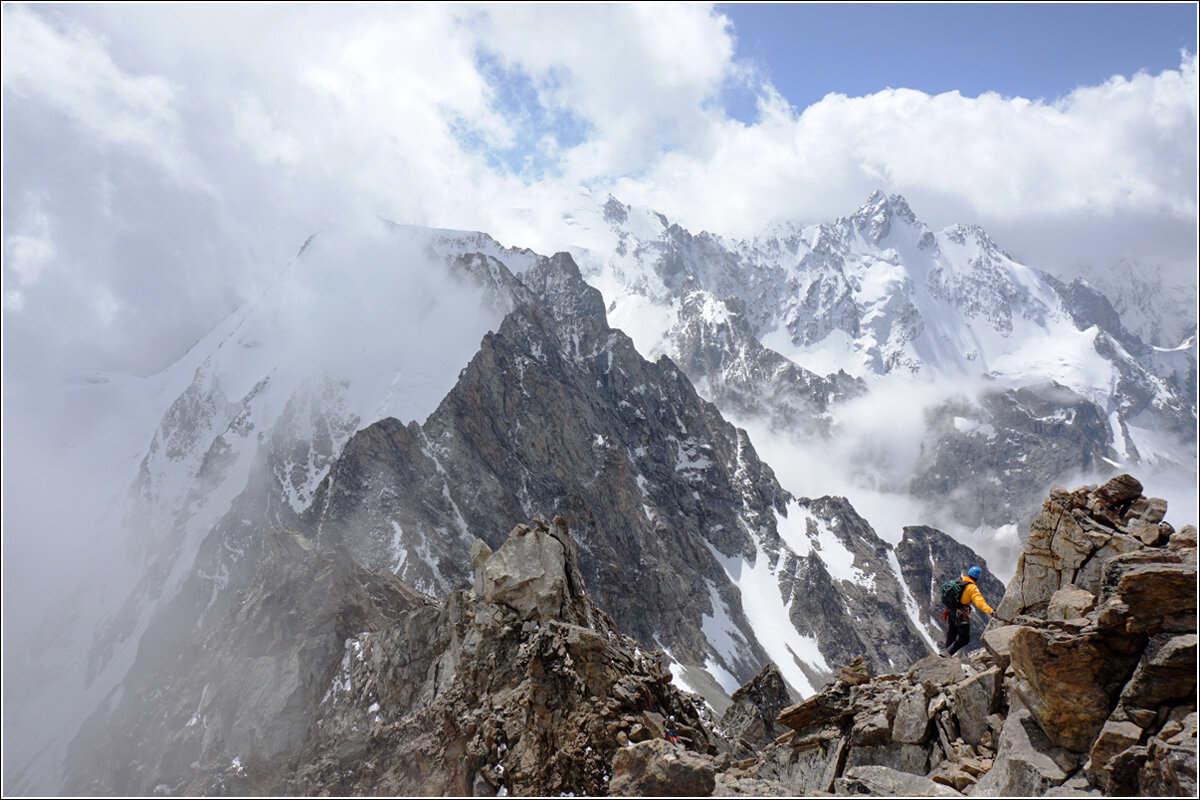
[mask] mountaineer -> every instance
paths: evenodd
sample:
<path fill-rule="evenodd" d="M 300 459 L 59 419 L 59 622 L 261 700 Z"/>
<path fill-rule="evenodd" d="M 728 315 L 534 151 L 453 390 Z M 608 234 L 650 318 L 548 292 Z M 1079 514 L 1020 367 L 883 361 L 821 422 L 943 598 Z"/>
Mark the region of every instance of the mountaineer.
<path fill-rule="evenodd" d="M 948 621 L 946 645 L 939 655 L 950 656 L 967 645 L 970 639 L 970 605 L 974 604 L 984 613 L 994 617 L 994 612 L 984 599 L 976 584 L 982 573 L 981 567 L 972 566 L 967 570 L 967 575 L 958 580 L 948 582 L 942 585 L 941 590 L 943 602 L 946 607 L 942 618 Z"/>

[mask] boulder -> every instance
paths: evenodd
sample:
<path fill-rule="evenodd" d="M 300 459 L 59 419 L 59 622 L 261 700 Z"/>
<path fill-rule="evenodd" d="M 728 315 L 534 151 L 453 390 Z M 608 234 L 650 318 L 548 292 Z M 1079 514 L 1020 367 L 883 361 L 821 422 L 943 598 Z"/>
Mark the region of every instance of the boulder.
<path fill-rule="evenodd" d="M 954 708 L 962 738 L 968 744 L 977 745 L 982 743 L 988 730 L 988 716 L 994 711 L 997 704 L 1001 675 L 999 669 L 993 668 L 982 673 L 977 674 L 953 687 L 952 694 L 954 702 Z"/>
<path fill-rule="evenodd" d="M 1136 478 L 1127 474 L 1122 474 L 1112 478 L 1108 481 L 1095 492 L 1095 496 L 1109 508 L 1114 509 L 1126 505 L 1142 494 L 1143 486 Z"/>
<path fill-rule="evenodd" d="M 894 717 L 891 734 L 893 740 L 900 743 L 919 744 L 927 741 L 930 731 L 930 718 L 928 714 L 928 697 L 924 686 L 918 685 L 903 692 Z"/>
<path fill-rule="evenodd" d="M 1191 632 L 1196 630 L 1196 599 L 1197 565 L 1184 563 L 1142 563 L 1132 565 L 1122 571 L 1116 583 L 1115 592 L 1127 607 L 1131 618 L 1126 625 L 1127 631 L 1153 634 L 1163 632 Z"/>
<path fill-rule="evenodd" d="M 850 730 L 850 742 L 855 745 L 872 746 L 884 744 L 890 741 L 890 732 L 891 724 L 884 710 L 859 714 L 855 719 Z"/>
<path fill-rule="evenodd" d="M 863 765 L 847 769 L 844 775 L 835 781 L 836 793 L 840 795 L 852 795 L 861 794 L 888 797 L 962 797 L 961 793 L 950 787 L 935 782 L 925 777 L 902 772 L 885 766 L 871 765 Z"/>
<path fill-rule="evenodd" d="M 711 795 L 715 785 L 715 768 L 711 759 L 689 751 L 679 745 L 660 739 L 653 739 L 619 749 L 613 757 L 612 776 L 609 786 L 609 794 L 615 796 L 653 796 L 698 797 Z"/>
<path fill-rule="evenodd" d="M 1127 521 L 1140 520 L 1149 523 L 1156 524 L 1164 519 L 1168 506 L 1167 501 L 1161 498 L 1141 497 L 1134 500 L 1131 504 L 1125 515 Z"/>
<path fill-rule="evenodd" d="M 1027 709 L 1018 706 L 1012 710 L 1006 720 L 1002 731 L 995 761 L 992 768 L 982 777 L 972 793 L 976 796 L 1040 796 L 1064 782 L 1078 763 L 1067 752 L 1050 741 Z"/>
<path fill-rule="evenodd" d="M 1094 608 L 1096 604 L 1096 596 L 1088 591 L 1080 589 L 1072 584 L 1067 584 L 1052 595 L 1049 601 L 1046 615 L 1047 619 L 1067 620 L 1081 618 Z"/>
<path fill-rule="evenodd" d="M 850 746 L 845 764 L 845 769 L 863 765 L 875 765 L 888 767 L 895 770 L 915 775 L 925 776 L 929 770 L 930 752 L 928 747 L 920 745 L 894 742 L 872 746 Z"/>
<path fill-rule="evenodd" d="M 1021 627 L 1016 625 L 1006 625 L 986 631 L 982 637 L 982 641 L 987 651 L 995 660 L 1001 670 L 1006 670 L 1011 660 L 1011 644 L 1013 638 Z"/>
<path fill-rule="evenodd" d="M 1198 543 L 1198 537 L 1197 528 L 1193 525 L 1187 525 L 1182 528 L 1171 535 L 1167 545 L 1167 548 L 1173 551 L 1180 551 L 1189 549 L 1196 550 Z"/>
<path fill-rule="evenodd" d="M 1169 527 L 1159 522 L 1149 522 L 1143 519 L 1136 519 L 1129 522 L 1127 528 L 1130 534 L 1147 546 L 1156 547 L 1167 543 L 1172 532 Z"/>
<path fill-rule="evenodd" d="M 978 778 L 960 764 L 945 764 L 927 776 L 931 781 L 953 788 L 960 792 L 964 792 L 976 784 Z"/>
<path fill-rule="evenodd" d="M 565 555 L 561 541 L 540 530 L 534 530 L 522 535 L 511 535 L 498 550 L 483 561 L 482 595 L 489 602 L 502 604 L 516 610 L 522 619 L 532 618 L 547 619 L 559 614 L 567 598 L 567 577 L 564 569 Z"/>
<path fill-rule="evenodd" d="M 1090 753 L 1090 759 L 1087 770 L 1088 776 L 1108 794 L 1119 794 L 1129 791 L 1129 787 L 1125 784 L 1133 775 L 1126 775 L 1122 781 L 1121 773 L 1128 771 L 1120 769 L 1118 756 L 1131 748 L 1138 745 L 1143 733 L 1142 728 L 1132 722 L 1124 721 L 1115 721 L 1110 719 L 1106 722 L 1096 739 Z"/>
<path fill-rule="evenodd" d="M 1197 633 L 1179 635 L 1163 634 L 1152 637 L 1147 644 L 1143 657 L 1134 674 L 1121 693 L 1122 705 L 1153 710 L 1170 701 L 1180 701 L 1193 695 L 1196 685 L 1197 653 Z"/>
<path fill-rule="evenodd" d="M 838 723 L 853 714 L 850 701 L 849 687 L 841 683 L 837 682 L 822 691 L 781 711 L 776 718 L 778 722 L 796 731 L 801 731 L 814 724 Z"/>
<path fill-rule="evenodd" d="M 752 745 L 761 746 L 770 743 L 786 730 L 776 722 L 776 718 L 782 710 L 792 705 L 792 698 L 785 682 L 775 663 L 767 662 L 755 677 L 732 694 L 733 701 L 720 720 L 720 726 L 729 736 L 742 739 Z"/>
<path fill-rule="evenodd" d="M 934 655 L 930 655 L 916 662 L 908 671 L 906 678 L 910 683 L 921 684 L 934 688 L 956 683 L 964 678 L 964 670 L 962 664 L 958 660 Z"/>
<path fill-rule="evenodd" d="M 1114 649 L 1111 641 L 1100 634 L 1076 635 L 1066 632 L 1023 627 L 1014 636 L 1012 642 L 1012 664 L 1017 680 L 1014 685 L 1022 700 L 1050 738 L 1058 745 L 1080 753 L 1087 752 L 1108 716 L 1122 687 L 1136 665 L 1136 656 Z"/>

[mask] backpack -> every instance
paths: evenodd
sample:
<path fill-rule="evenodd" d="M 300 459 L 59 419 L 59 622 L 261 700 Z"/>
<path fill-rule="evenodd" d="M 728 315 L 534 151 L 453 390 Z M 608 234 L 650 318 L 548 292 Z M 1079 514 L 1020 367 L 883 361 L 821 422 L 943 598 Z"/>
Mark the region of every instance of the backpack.
<path fill-rule="evenodd" d="M 960 579 L 956 579 L 942 584 L 940 589 L 943 605 L 950 609 L 958 609 L 962 607 L 961 596 L 966 586 L 966 582 Z"/>

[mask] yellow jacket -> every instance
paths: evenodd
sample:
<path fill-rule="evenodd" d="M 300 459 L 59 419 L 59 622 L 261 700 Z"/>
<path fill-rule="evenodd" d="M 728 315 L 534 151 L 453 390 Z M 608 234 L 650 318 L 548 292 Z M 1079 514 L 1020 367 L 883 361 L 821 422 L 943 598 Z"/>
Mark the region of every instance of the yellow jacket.
<path fill-rule="evenodd" d="M 960 601 L 965 608 L 963 612 L 969 614 L 969 604 L 973 603 L 982 611 L 989 615 L 993 615 L 993 610 L 986 602 L 982 596 L 974 581 L 969 577 L 964 576 L 962 579 L 966 584 L 961 594 Z"/>

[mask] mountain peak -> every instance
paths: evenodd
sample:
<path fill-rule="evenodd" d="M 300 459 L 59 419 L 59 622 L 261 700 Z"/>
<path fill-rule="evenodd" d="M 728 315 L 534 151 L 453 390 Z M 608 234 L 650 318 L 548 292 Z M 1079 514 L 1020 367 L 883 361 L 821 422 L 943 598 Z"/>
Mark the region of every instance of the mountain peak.
<path fill-rule="evenodd" d="M 856 228 L 876 244 L 890 233 L 892 220 L 897 219 L 912 225 L 919 224 L 906 200 L 899 194 L 887 195 L 881 190 L 876 189 L 850 218 Z"/>

